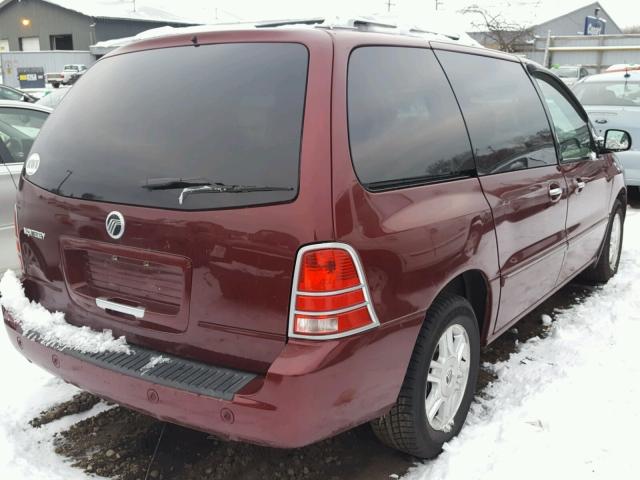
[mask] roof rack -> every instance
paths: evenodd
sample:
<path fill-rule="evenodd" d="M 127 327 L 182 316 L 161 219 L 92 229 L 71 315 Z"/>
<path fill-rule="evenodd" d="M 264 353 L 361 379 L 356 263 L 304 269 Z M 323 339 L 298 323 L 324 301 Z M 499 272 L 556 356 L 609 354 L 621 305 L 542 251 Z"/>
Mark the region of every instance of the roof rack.
<path fill-rule="evenodd" d="M 375 17 L 361 16 L 359 17 L 349 17 L 345 18 L 337 17 L 330 19 L 323 17 L 316 17 L 256 23 L 255 28 L 267 28 L 306 25 L 322 28 L 331 29 L 344 29 L 403 35 L 428 36 L 442 36 L 456 41 L 460 39 L 460 34 L 446 33 L 429 30 L 413 25 L 404 25 L 397 22 L 386 19 L 380 19 Z"/>

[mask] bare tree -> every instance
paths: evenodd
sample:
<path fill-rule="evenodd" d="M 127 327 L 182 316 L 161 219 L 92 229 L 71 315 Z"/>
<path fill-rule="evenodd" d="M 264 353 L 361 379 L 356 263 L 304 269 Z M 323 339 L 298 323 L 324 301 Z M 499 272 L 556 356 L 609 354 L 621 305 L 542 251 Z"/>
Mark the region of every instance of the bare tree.
<path fill-rule="evenodd" d="M 640 34 L 640 23 L 639 25 L 635 25 L 627 27 L 622 29 L 624 34 Z"/>
<path fill-rule="evenodd" d="M 507 52 L 512 52 L 521 51 L 523 45 L 533 34 L 532 28 L 505 19 L 501 13 L 494 14 L 489 12 L 488 10 L 477 5 L 472 5 L 460 11 L 464 14 L 474 14 L 479 20 L 472 22 L 472 26 L 479 29 L 488 42 L 480 42 L 491 44 L 484 46 L 489 46 Z"/>

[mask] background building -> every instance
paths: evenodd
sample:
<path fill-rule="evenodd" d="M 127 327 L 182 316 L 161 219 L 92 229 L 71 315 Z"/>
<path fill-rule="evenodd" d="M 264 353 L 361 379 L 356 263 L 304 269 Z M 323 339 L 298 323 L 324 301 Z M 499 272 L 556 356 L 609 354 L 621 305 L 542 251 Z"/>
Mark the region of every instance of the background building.
<path fill-rule="evenodd" d="M 501 45 L 495 40 L 498 35 L 507 44 L 513 47 L 511 51 L 523 51 L 527 49 L 527 45 L 531 45 L 536 38 L 546 38 L 549 32 L 553 36 L 569 36 L 582 35 L 584 31 L 586 18 L 595 16 L 596 12 L 599 19 L 604 20 L 605 28 L 602 33 L 609 35 L 618 35 L 624 33 L 601 5 L 597 1 L 535 25 L 521 25 L 521 28 L 510 31 L 479 31 L 469 32 L 470 36 L 486 47 L 500 49 Z"/>
<path fill-rule="evenodd" d="M 158 9 L 147 7 L 135 7 L 133 0 L 103 0 L 99 1 L 73 0 L 5 0 L 0 2 L 0 51 L 89 50 L 89 46 L 99 41 L 130 36 L 149 29 L 166 25 L 171 26 L 184 26 L 197 24 Z"/>

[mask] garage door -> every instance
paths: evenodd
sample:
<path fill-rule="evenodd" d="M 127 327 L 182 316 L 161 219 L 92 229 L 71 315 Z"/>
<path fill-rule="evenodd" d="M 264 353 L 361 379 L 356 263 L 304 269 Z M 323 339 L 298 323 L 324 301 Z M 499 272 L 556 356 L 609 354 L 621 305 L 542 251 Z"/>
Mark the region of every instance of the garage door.
<path fill-rule="evenodd" d="M 39 37 L 23 37 L 20 39 L 21 49 L 23 51 L 40 51 L 40 41 Z"/>

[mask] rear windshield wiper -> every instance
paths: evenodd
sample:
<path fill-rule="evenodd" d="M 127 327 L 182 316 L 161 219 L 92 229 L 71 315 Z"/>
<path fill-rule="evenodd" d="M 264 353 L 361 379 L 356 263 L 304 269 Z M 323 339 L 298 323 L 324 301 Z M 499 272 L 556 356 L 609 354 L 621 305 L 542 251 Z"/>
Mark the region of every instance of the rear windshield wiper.
<path fill-rule="evenodd" d="M 140 187 L 150 190 L 166 190 L 211 185 L 210 181 L 206 179 L 200 178 L 182 179 L 184 178 L 152 178 L 146 180 Z"/>
<path fill-rule="evenodd" d="M 234 193 L 257 192 L 280 191 L 291 191 L 295 189 L 292 187 L 256 186 L 242 185 L 228 185 L 219 183 L 204 185 L 183 188 L 178 200 L 180 205 L 182 205 L 186 197 L 193 194 L 216 193 Z"/>
<path fill-rule="evenodd" d="M 214 183 L 204 178 L 193 178 L 189 179 L 177 178 L 152 178 L 145 181 L 141 186 L 148 190 L 160 190 L 183 189 L 178 199 L 181 206 L 186 197 L 193 194 L 210 193 L 235 193 L 277 191 L 293 191 L 293 187 L 256 186 L 246 185 L 226 184 L 219 182 Z"/>

